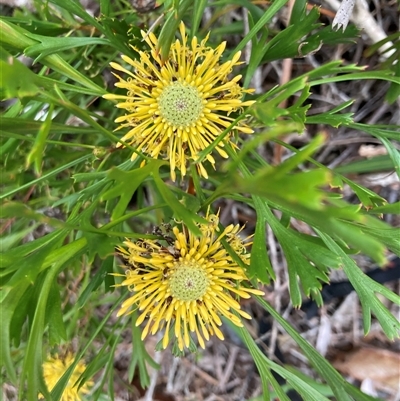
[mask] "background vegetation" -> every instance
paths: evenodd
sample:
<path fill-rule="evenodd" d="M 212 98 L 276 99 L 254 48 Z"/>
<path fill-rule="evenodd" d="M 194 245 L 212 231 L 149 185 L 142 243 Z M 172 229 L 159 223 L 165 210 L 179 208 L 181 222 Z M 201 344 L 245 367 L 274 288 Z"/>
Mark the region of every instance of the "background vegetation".
<path fill-rule="evenodd" d="M 258 394 L 244 394 L 242 399 L 289 400 L 288 392 L 294 389 L 305 401 L 335 399 L 341 401 L 373 399 L 345 380 L 319 352 L 298 333 L 271 296 L 277 283 L 287 282 L 292 306 L 298 309 L 307 297 L 322 305 L 321 289 L 335 269 L 342 270 L 359 297 L 365 334 L 376 320 L 391 341 L 398 336 L 399 324 L 390 303 L 400 303 L 397 293 L 373 280 L 359 267 L 361 254 L 382 267 L 390 254 L 400 254 L 399 231 L 387 217 L 399 212 L 398 198 L 389 200 L 360 182 L 354 173 L 381 172 L 400 174 L 399 127 L 395 117 L 384 116 L 373 123 L 355 116 L 357 90 L 346 99 L 326 97 L 326 88 L 362 88 L 371 81 L 382 92 L 378 102 L 387 105 L 386 113 L 398 104 L 400 81 L 398 32 L 370 48 L 365 55 L 375 62 L 369 67 L 326 55 L 360 40 L 360 33 L 351 23 L 344 31 L 335 31 L 318 9 L 301 0 L 295 1 L 290 12 L 285 0 L 271 2 L 182 0 L 165 1 L 150 12 L 140 12 L 125 0 L 99 0 L 94 16 L 76 0 L 33 1 L 33 8 L 17 9 L 0 19 L 1 114 L 1 229 L 2 233 L 1 286 L 1 362 L 4 399 L 37 400 L 38 392 L 55 401 L 60 399 L 71 368 L 48 395 L 42 377 L 41 367 L 48 354 L 69 350 L 88 363 L 80 380 L 95 380 L 89 400 L 111 400 L 133 390 L 132 380 L 139 379 L 138 388 L 150 386 L 149 366 L 158 368 L 151 344 L 143 344 L 133 319 L 116 318 L 114 313 L 127 293 L 114 289 L 112 273 L 123 269 L 113 254 L 124 238 L 154 238 L 153 227 L 178 218 L 191 230 L 209 205 L 221 211 L 221 224 L 248 222 L 245 234 L 255 234 L 248 274 L 266 285 L 267 296 L 243 306 L 257 316 L 269 314 L 297 345 L 315 374 L 306 376 L 297 369 L 283 365 L 259 346 L 256 323 L 241 330 L 230 328 L 230 336 L 246 346 L 258 370 L 261 384 Z M 192 165 L 188 180 L 170 182 L 168 162 L 150 161 L 140 169 L 141 158 L 130 162 L 131 149 L 114 149 L 121 135 L 113 121 L 121 112 L 101 95 L 116 91 L 108 62 L 119 62 L 121 54 L 138 57 L 129 45 L 144 48 L 139 29 L 152 26 L 160 41 L 162 55 L 167 55 L 181 19 L 200 40 L 210 31 L 209 43 L 213 48 L 227 39 L 226 58 L 242 49 L 245 63 L 241 66 L 242 86 L 257 88 L 251 98 L 257 101 L 248 111 L 248 122 L 256 131 L 254 135 L 237 138 L 239 151 L 230 151 L 228 160 L 217 160 L 217 171 L 209 170 L 209 180 L 201 179 Z M 354 164 L 341 157 L 349 131 L 367 143 L 381 143 L 386 153 Z M 298 62 L 287 82 L 279 82 L 279 62 L 295 58 Z M 121 357 L 121 343 L 125 346 L 124 384 L 118 378 L 116 363 Z M 287 263 L 284 272 L 278 268 L 271 237 Z M 391 41 L 385 58 L 378 60 L 378 46 Z M 342 147 L 329 144 L 336 135 L 344 140 Z M 199 361 L 215 348 L 195 354 Z M 187 191 L 189 179 L 194 190 Z"/>

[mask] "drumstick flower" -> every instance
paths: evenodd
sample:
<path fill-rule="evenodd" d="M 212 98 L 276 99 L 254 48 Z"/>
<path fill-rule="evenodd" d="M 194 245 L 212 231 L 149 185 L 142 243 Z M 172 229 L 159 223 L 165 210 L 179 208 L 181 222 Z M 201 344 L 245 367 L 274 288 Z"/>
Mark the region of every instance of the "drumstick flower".
<path fill-rule="evenodd" d="M 69 367 L 75 361 L 75 357 L 72 353 L 67 353 L 64 358 L 61 358 L 57 355 L 53 357 L 49 357 L 43 365 L 43 374 L 46 385 L 49 391 L 51 391 Z M 83 396 L 89 393 L 90 389 L 93 385 L 93 381 L 87 381 L 79 388 L 77 381 L 87 367 L 82 361 L 79 361 L 74 370 L 65 388 L 60 401 L 83 401 Z M 40 394 L 38 398 L 43 399 L 43 395 Z"/>
<path fill-rule="evenodd" d="M 235 53 L 231 59 L 221 64 L 220 59 L 226 47 L 226 42 L 221 43 L 216 49 L 206 46 L 208 36 L 199 43 L 195 36 L 189 44 L 185 26 L 182 22 L 180 28 L 181 40 L 177 39 L 172 45 L 167 60 L 163 61 L 158 50 L 158 38 L 151 32 L 142 32 L 142 36 L 149 46 L 149 51 L 139 51 L 139 60 L 133 60 L 126 56 L 121 56 L 128 68 L 114 62 L 110 63 L 113 69 L 123 73 L 127 78 L 114 74 L 119 81 L 115 85 L 128 91 L 126 95 L 105 94 L 103 98 L 121 101 L 116 107 L 126 110 L 125 115 L 119 117 L 114 121 L 121 124 L 118 129 L 125 128 L 130 130 L 120 139 L 152 158 L 162 158 L 170 161 L 171 179 L 176 180 L 176 168 L 184 176 L 186 172 L 188 161 L 196 162 L 199 153 L 212 143 L 233 121 L 230 114 L 254 103 L 254 101 L 241 101 L 244 94 L 253 91 L 242 89 L 238 83 L 242 76 L 228 77 L 233 67 L 240 64 L 240 52 Z M 250 134 L 254 131 L 241 121 L 223 138 L 230 146 L 236 147 L 231 140 L 234 132 Z M 227 153 L 223 150 L 224 144 L 221 140 L 214 148 L 222 157 L 227 158 Z M 202 163 L 198 161 L 197 168 L 201 176 L 208 178 L 208 174 Z M 209 153 L 206 158 L 215 169 L 215 158 Z M 132 161 L 138 155 L 133 152 Z"/>
<path fill-rule="evenodd" d="M 130 314 L 136 308 L 139 312 L 136 326 L 146 321 L 142 334 L 143 340 L 149 333 L 153 335 L 164 329 L 162 345 L 166 349 L 170 340 L 170 329 L 177 341 L 178 348 L 182 350 L 189 347 L 191 333 L 195 334 L 201 347 L 205 348 L 205 340 L 209 340 L 211 335 L 215 335 L 223 341 L 224 337 L 219 327 L 222 323 L 221 316 L 225 317 L 237 326 L 242 327 L 241 317 L 251 319 L 250 315 L 242 310 L 239 302 L 239 298 L 250 298 L 251 294 L 264 295 L 262 291 L 244 286 L 248 281 L 245 272 L 229 254 L 220 241 L 225 240 L 244 263 L 248 265 L 250 255 L 245 251 L 248 239 L 242 240 L 239 235 L 242 227 L 230 225 L 222 231 L 218 227 L 218 215 L 207 215 L 208 224 L 198 224 L 202 235 L 198 238 L 182 225 L 181 228 L 175 227 L 160 241 L 146 239 L 134 242 L 127 240 L 119 250 L 129 268 L 124 274 L 114 274 L 123 277 L 123 281 L 115 286 L 127 287 L 133 294 L 122 303 L 118 316 Z"/>

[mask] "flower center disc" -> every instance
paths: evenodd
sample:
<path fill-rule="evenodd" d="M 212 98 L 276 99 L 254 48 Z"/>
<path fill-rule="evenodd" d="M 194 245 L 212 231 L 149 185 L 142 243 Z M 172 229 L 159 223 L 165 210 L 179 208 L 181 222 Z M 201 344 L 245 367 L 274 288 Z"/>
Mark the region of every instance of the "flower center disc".
<path fill-rule="evenodd" d="M 206 292 L 209 284 L 208 281 L 206 271 L 199 267 L 183 265 L 184 266 L 179 266 L 170 278 L 169 283 L 172 296 L 181 301 L 193 301 L 202 297 Z"/>
<path fill-rule="evenodd" d="M 188 85 L 184 85 L 179 82 L 175 82 L 164 88 L 158 100 L 159 108 L 161 116 L 165 118 L 171 124 L 178 127 L 185 127 L 189 126 L 198 120 L 201 115 L 203 108 L 203 101 L 198 91 L 195 87 Z"/>

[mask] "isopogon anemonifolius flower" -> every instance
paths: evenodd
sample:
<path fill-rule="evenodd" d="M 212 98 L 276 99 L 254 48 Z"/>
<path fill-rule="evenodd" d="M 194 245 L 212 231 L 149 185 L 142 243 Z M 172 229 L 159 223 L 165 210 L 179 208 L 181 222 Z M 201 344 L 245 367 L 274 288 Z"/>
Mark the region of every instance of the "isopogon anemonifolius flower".
<path fill-rule="evenodd" d="M 114 62 L 110 63 L 113 69 L 123 73 L 127 78 L 114 74 L 118 80 L 116 86 L 127 91 L 127 95 L 105 94 L 103 98 L 118 100 L 117 107 L 125 110 L 125 114 L 114 121 L 121 124 L 118 129 L 125 128 L 130 130 L 120 139 L 152 158 L 162 158 L 170 162 L 171 179 L 176 180 L 176 170 L 180 170 L 182 177 L 186 174 L 188 161 L 196 162 L 199 153 L 212 143 L 233 121 L 231 113 L 252 105 L 255 101 L 242 101 L 244 94 L 253 92 L 243 89 L 239 84 L 241 75 L 229 78 L 232 68 L 239 64 L 240 52 L 235 53 L 230 60 L 220 64 L 220 59 L 226 47 L 226 42 L 221 43 L 216 49 L 206 46 L 208 36 L 199 43 L 195 36 L 189 44 L 184 23 L 180 24 L 181 39 L 177 39 L 171 46 L 168 58 L 162 61 L 158 48 L 158 38 L 151 32 L 141 32 L 150 49 L 146 51 L 138 51 L 139 57 L 136 61 L 126 56 L 122 56 L 127 68 Z M 224 141 L 235 149 L 235 145 L 231 140 L 235 131 L 248 134 L 254 131 L 241 121 L 225 136 Z M 215 150 L 224 158 L 228 157 L 222 141 L 215 146 Z M 208 174 L 202 162 L 197 162 L 197 168 L 201 176 L 208 178 Z M 210 153 L 205 157 L 215 169 L 215 159 Z M 138 155 L 133 152 L 132 161 Z"/>
<path fill-rule="evenodd" d="M 46 385 L 49 391 L 51 391 L 75 359 L 75 355 L 68 353 L 63 357 L 56 355 L 48 358 L 43 365 L 43 374 Z M 86 366 L 83 361 L 79 361 L 71 375 L 62 395 L 61 401 L 83 401 L 83 396 L 89 393 L 90 389 L 93 385 L 93 381 L 87 381 L 80 387 L 77 381 L 85 370 Z M 43 395 L 40 394 L 38 398 L 43 399 Z"/>
<path fill-rule="evenodd" d="M 220 241 L 225 240 L 237 254 L 245 264 L 249 263 L 250 254 L 246 253 L 246 240 L 242 240 L 239 235 L 242 228 L 238 225 L 230 225 L 221 232 L 218 227 L 218 215 L 206 215 L 209 224 L 197 224 L 202 234 L 199 238 L 186 229 L 184 225 L 173 227 L 163 241 L 145 239 L 134 242 L 127 240 L 119 250 L 129 268 L 122 274 L 114 274 L 123 277 L 123 281 L 115 286 L 127 287 L 133 294 L 123 302 L 118 313 L 119 316 L 128 314 L 135 310 L 139 311 L 136 326 L 146 321 L 142 334 L 142 340 L 150 333 L 153 335 L 164 329 L 162 345 L 166 349 L 170 340 L 170 329 L 177 341 L 178 347 L 181 351 L 189 346 L 191 333 L 195 333 L 199 344 L 203 348 L 210 335 L 215 335 L 223 341 L 224 337 L 219 327 L 222 323 L 221 316 L 225 317 L 237 326 L 242 327 L 240 316 L 249 319 L 250 315 L 242 310 L 238 299 L 243 298 L 250 298 L 251 294 L 263 295 L 262 291 L 248 287 L 245 283 L 249 284 L 245 271 L 229 254 Z"/>

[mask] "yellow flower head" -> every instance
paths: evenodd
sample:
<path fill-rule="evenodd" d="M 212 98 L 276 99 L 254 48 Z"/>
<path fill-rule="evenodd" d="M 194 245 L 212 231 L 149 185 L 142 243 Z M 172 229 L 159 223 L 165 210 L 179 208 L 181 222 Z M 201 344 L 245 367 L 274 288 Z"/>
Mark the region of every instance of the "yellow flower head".
<path fill-rule="evenodd" d="M 60 358 L 57 356 L 53 357 L 49 357 L 43 365 L 43 373 L 45 382 L 48 389 L 50 392 L 54 388 L 58 381 L 63 375 L 68 368 L 75 360 L 75 356 L 69 353 L 64 358 Z M 93 381 L 87 381 L 78 389 L 77 381 L 86 368 L 86 366 L 81 360 L 76 366 L 65 388 L 60 401 L 81 401 L 83 395 L 88 394 L 90 388 L 93 384 Z M 39 398 L 44 399 L 43 395 L 39 394 Z"/>
<path fill-rule="evenodd" d="M 113 68 L 126 74 L 128 78 L 124 79 L 114 73 L 119 80 L 116 86 L 127 90 L 127 96 L 108 94 L 103 98 L 121 100 L 117 107 L 125 109 L 127 114 L 116 119 L 116 123 L 122 123 L 119 128 L 129 127 L 129 132 L 120 139 L 134 146 L 141 151 L 153 158 L 163 158 L 170 161 L 171 178 L 175 181 L 176 177 L 175 169 L 180 170 L 183 177 L 186 173 L 187 160 L 197 161 L 199 153 L 214 141 L 234 120 L 228 114 L 251 104 L 255 101 L 242 102 L 241 97 L 253 90 L 244 90 L 238 85 L 241 75 L 228 79 L 233 67 L 239 64 L 240 52 L 235 53 L 230 61 L 220 64 L 220 58 L 225 49 L 226 42 L 222 43 L 215 49 L 206 46 L 207 37 L 200 44 L 195 36 L 188 44 L 184 23 L 180 24 L 181 39 L 172 44 L 167 60 L 162 60 L 158 48 L 158 38 L 152 33 L 142 32 L 142 36 L 149 46 L 151 51 L 139 51 L 140 60 L 133 60 L 125 55 L 121 58 L 133 68 L 129 70 L 116 63 L 110 63 Z M 252 129 L 240 123 L 234 128 L 241 133 L 253 133 Z M 196 165 L 200 175 L 208 179 L 208 174 L 201 162 Z M 223 157 L 228 157 L 227 153 L 222 149 L 224 145 L 221 141 L 214 149 Z M 233 132 L 229 132 L 225 139 L 234 148 L 234 144 L 230 140 Z M 214 166 L 216 160 L 209 154 L 205 157 Z M 137 155 L 133 153 L 132 161 Z"/>
<path fill-rule="evenodd" d="M 118 315 L 128 314 L 132 312 L 132 306 L 140 311 L 136 325 L 140 325 L 143 321 L 148 320 L 141 335 L 143 340 L 150 331 L 152 335 L 165 328 L 162 344 L 164 349 L 168 346 L 170 329 L 172 329 L 177 341 L 178 346 L 181 351 L 190 344 L 190 332 L 196 334 L 200 347 L 205 348 L 204 339 L 209 341 L 210 335 L 215 335 L 223 341 L 223 335 L 219 327 L 222 323 L 220 316 L 225 317 L 237 326 L 242 327 L 240 316 L 251 320 L 251 316 L 242 310 L 238 298 L 250 298 L 251 294 L 263 295 L 262 291 L 242 286 L 242 282 L 247 282 L 245 271 L 240 267 L 223 247 L 221 240 L 225 239 L 245 264 L 250 258 L 246 253 L 245 244 L 238 235 L 242 229 L 237 225 L 230 225 L 221 232 L 218 227 L 218 215 L 207 215 L 208 224 L 198 224 L 202 235 L 197 237 L 187 230 L 183 225 L 181 229 L 175 227 L 165 236 L 163 241 L 145 240 L 134 242 L 128 241 L 124 242 L 126 248 L 119 248 L 120 253 L 131 267 L 125 274 L 116 274 L 125 278 L 119 286 L 126 286 L 134 294 L 123 302 Z"/>

